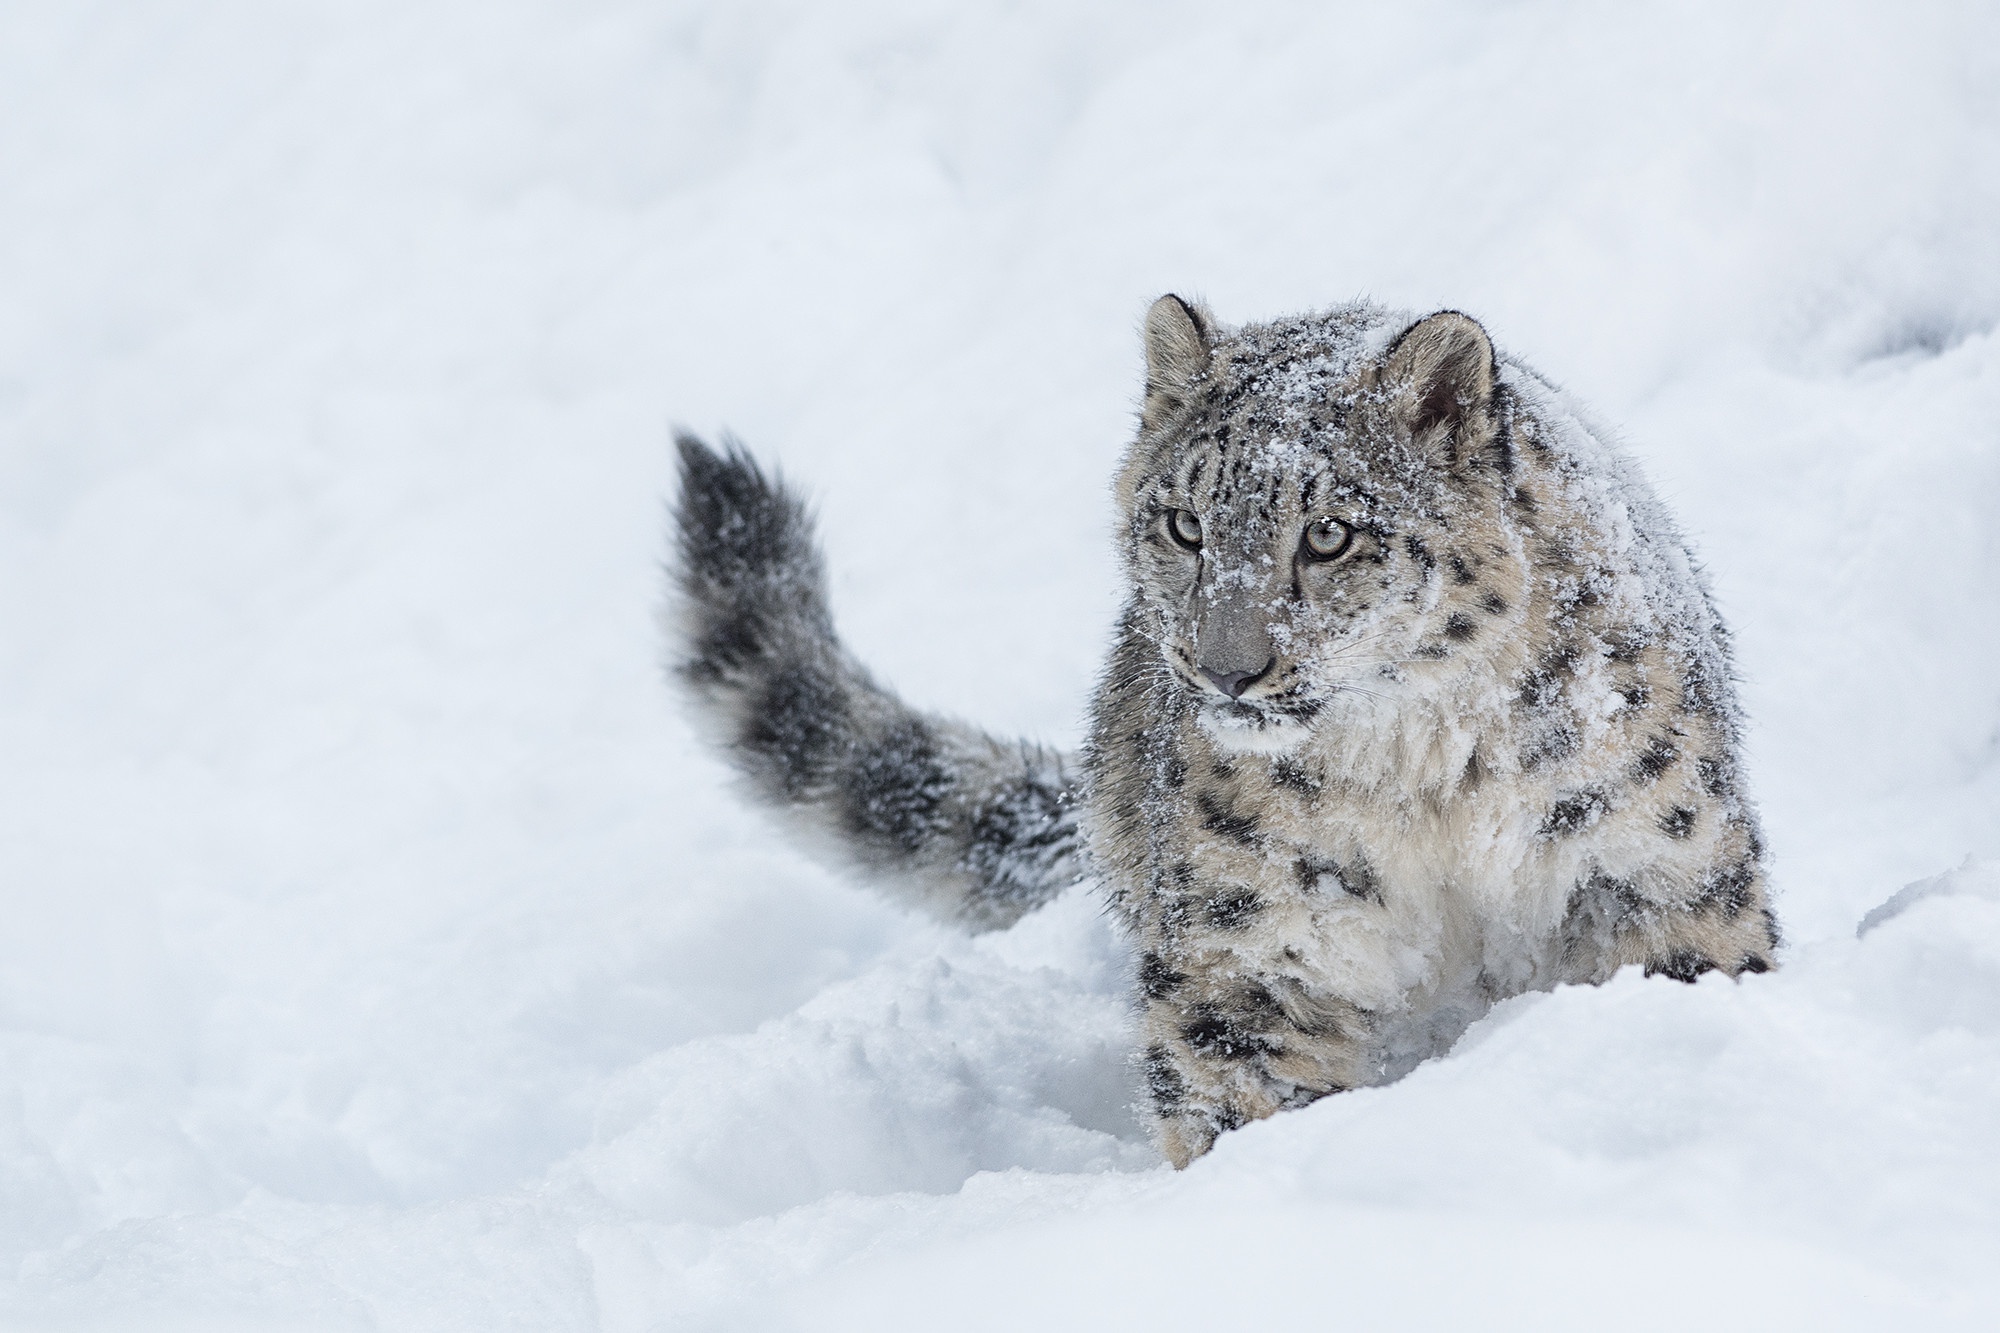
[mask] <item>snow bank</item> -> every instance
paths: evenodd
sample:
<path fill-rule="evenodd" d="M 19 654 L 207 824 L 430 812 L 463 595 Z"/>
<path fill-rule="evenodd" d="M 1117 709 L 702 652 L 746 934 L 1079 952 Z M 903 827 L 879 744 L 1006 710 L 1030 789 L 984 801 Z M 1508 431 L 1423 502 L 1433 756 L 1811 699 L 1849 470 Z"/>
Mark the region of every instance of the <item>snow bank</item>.
<path fill-rule="evenodd" d="M 2000 537 L 1999 30 L 1980 5 L 1415 6 L 689 3 L 202 4 L 16 5 L 0 17 L 0 1021 L 0 1326 L 494 1329 L 1231 1326 L 1256 1319 L 1554 1328 L 1738 1319 L 1792 1327 L 1990 1326 L 2000 1230 Z M 1508 1003 L 1411 1079 L 1246 1128 L 1180 1176 L 1157 1167 L 1132 1116 L 1120 948 L 1085 892 L 977 942 L 906 917 L 794 856 L 730 793 L 659 685 L 652 625 L 672 421 L 735 429 L 819 496 L 846 636 L 914 700 L 1071 744 L 1115 600 L 1105 489 L 1137 393 L 1139 313 L 1169 288 L 1249 319 L 1353 297 L 1461 307 L 1617 423 L 1703 551 L 1734 627 L 1790 950 L 1777 974 L 1687 986 L 1637 978 Z"/>

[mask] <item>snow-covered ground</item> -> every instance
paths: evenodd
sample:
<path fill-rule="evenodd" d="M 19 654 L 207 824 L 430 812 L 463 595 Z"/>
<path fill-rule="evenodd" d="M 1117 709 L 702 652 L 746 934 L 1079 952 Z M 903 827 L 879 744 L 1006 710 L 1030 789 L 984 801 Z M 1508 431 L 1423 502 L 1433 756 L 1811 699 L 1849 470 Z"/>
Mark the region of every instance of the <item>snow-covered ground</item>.
<path fill-rule="evenodd" d="M 185 1329 L 1992 1328 L 2000 1318 L 2000 279 L 2000 22 L 1988 4 L 1156 3 L 580 0 L 14 2 L 0 18 L 0 1326 Z M 994 938 L 958 938 L 810 865 L 732 796 L 660 682 L 654 626 L 672 422 L 734 430 L 818 496 L 849 640 L 913 700 L 1071 744 L 1116 599 L 1106 480 L 1131 424 L 1142 308 L 1163 290 L 1203 294 L 1224 319 L 1264 317 L 1353 297 L 1465 309 L 1617 424 L 1701 545 L 1736 633 L 1789 950 L 1777 974 L 1688 985 L 1637 978 L 1509 1002 L 1410 1079 L 1250 1126 L 1181 1175 L 1159 1166 L 1133 1117 L 1120 946 L 1082 890 Z"/>

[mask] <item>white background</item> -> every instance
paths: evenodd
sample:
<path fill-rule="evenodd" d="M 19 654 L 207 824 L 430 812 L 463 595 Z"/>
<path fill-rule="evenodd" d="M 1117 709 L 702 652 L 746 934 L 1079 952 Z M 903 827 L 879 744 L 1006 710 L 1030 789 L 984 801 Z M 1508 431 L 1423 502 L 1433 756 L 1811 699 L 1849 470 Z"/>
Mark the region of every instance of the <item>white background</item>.
<path fill-rule="evenodd" d="M 1521 1327 L 1992 1327 L 2000 1291 L 2000 276 L 2000 24 L 1984 4 L 1066 4 L 1054 2 L 18 3 L 0 8 L 0 1321 L 40 1327 L 401 1329 Z M 1206 297 L 1223 320 L 1259 319 L 1356 297 L 1466 312 L 1617 425 L 1700 545 L 1736 638 L 1788 947 L 1782 971 L 1740 983 L 1641 981 L 1511 1001 L 1411 1079 L 1251 1126 L 1181 1176 L 1160 1168 L 1134 1116 L 1120 950 L 1086 891 L 980 942 L 913 919 L 803 861 L 733 795 L 661 681 L 655 628 L 673 423 L 735 432 L 817 499 L 848 639 L 913 701 L 1070 745 L 1117 603 L 1107 480 L 1133 420 L 1142 309 L 1164 290 Z M 1895 917 L 1856 940 L 1865 911 L 1964 862 Z"/>

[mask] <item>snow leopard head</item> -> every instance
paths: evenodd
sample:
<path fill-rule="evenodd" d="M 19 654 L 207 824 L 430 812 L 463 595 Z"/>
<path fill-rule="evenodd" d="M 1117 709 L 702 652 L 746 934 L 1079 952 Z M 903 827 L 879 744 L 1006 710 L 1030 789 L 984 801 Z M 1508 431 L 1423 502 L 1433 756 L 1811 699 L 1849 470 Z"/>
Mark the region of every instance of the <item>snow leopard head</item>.
<path fill-rule="evenodd" d="M 1435 682 L 1477 654 L 1497 650 L 1522 599 L 1528 569 L 1502 515 L 1513 461 L 1492 344 L 1478 322 L 1453 311 L 1411 320 L 1359 303 L 1304 317 L 1226 330 L 1199 307 L 1169 294 L 1153 304 L 1144 324 L 1147 374 L 1140 430 L 1118 480 L 1127 568 L 1164 661 L 1201 706 L 1203 726 L 1232 749 L 1285 749 L 1334 700 L 1378 699 Z"/>

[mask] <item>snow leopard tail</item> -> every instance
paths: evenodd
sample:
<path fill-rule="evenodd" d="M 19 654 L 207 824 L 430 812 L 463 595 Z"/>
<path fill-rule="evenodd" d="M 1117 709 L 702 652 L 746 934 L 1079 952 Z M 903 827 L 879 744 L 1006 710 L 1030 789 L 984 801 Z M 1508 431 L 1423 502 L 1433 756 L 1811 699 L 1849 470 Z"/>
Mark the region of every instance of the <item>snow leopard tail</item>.
<path fill-rule="evenodd" d="M 874 680 L 842 647 L 832 625 L 822 558 L 805 504 L 727 438 L 719 454 L 691 435 L 681 434 L 676 587 L 670 622 L 674 671 L 691 693 L 697 718 L 764 802 L 780 811 L 816 852 L 941 915 L 976 930 L 1004 927 L 1083 876 L 1078 783 L 1063 755 L 1027 743 L 1001 742 L 958 722 L 914 710 Z"/>

